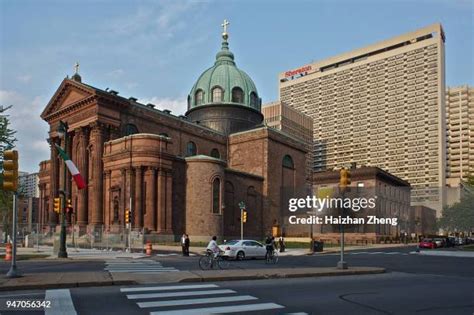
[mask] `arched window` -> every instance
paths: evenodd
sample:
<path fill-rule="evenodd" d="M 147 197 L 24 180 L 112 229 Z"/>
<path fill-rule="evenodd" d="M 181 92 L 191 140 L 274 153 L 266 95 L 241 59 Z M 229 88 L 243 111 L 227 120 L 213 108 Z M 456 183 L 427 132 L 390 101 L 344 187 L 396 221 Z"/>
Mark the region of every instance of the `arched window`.
<path fill-rule="evenodd" d="M 289 155 L 285 155 L 283 159 L 283 163 L 282 161 L 283 167 L 285 167 L 293 169 L 294 167 L 293 159 Z"/>
<path fill-rule="evenodd" d="M 218 150 L 219 149 L 213 148 L 211 151 L 211 157 L 217 158 L 220 159 L 220 154 Z"/>
<path fill-rule="evenodd" d="M 255 107 L 254 108 L 258 107 L 259 104 L 259 100 L 257 94 L 255 92 L 251 92 L 250 97 L 250 103 L 251 107 Z"/>
<path fill-rule="evenodd" d="M 197 90 L 195 94 L 195 105 L 201 105 L 203 103 L 204 97 L 204 92 L 201 90 Z"/>
<path fill-rule="evenodd" d="M 222 102 L 223 100 L 223 90 L 219 87 L 214 87 L 212 90 L 212 102 Z"/>
<path fill-rule="evenodd" d="M 197 154 L 197 147 L 195 143 L 191 141 L 187 143 L 186 156 L 193 156 Z"/>
<path fill-rule="evenodd" d="M 242 89 L 238 87 L 234 87 L 232 90 L 232 102 L 237 103 L 244 103 L 244 94 Z"/>
<path fill-rule="evenodd" d="M 219 214 L 220 212 L 220 180 L 219 178 L 215 178 L 212 184 L 212 212 L 215 214 Z"/>
<path fill-rule="evenodd" d="M 192 96 L 188 95 L 187 102 L 188 108 L 190 108 L 191 104 L 191 97 Z"/>
<path fill-rule="evenodd" d="M 124 130 L 124 136 L 127 136 L 139 133 L 138 128 L 133 124 L 126 124 Z"/>

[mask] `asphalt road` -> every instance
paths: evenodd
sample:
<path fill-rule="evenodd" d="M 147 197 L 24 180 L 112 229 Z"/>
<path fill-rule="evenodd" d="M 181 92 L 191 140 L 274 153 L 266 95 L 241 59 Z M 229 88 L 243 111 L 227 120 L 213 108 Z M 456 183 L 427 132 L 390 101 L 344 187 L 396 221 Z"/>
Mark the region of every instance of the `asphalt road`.
<path fill-rule="evenodd" d="M 474 278 L 473 258 L 430 256 L 411 254 L 416 247 L 400 247 L 398 248 L 363 250 L 347 252 L 344 259 L 351 266 L 364 266 L 383 267 L 390 271 L 410 273 L 468 277 Z M 318 254 L 314 256 L 292 256 L 280 257 L 277 265 L 266 264 L 263 260 L 255 260 L 233 261 L 229 264 L 231 269 L 250 269 L 315 267 L 335 267 L 339 259 L 339 253 L 332 254 Z M 18 261 L 18 268 L 22 273 L 65 272 L 72 271 L 76 272 L 99 271 L 104 270 L 105 265 L 103 261 L 83 261 L 79 260 L 71 261 L 41 260 L 34 261 Z M 169 256 L 153 256 L 152 259 L 158 261 L 165 267 L 174 267 L 179 270 L 199 270 L 198 262 L 199 256 L 184 257 L 177 255 Z M 4 274 L 8 271 L 10 264 L 2 261 L 0 265 L 0 273 Z"/>
<path fill-rule="evenodd" d="M 21 291 L 0 294 L 0 314 L 16 314 L 11 311 L 5 311 L 4 303 L 8 299 L 50 299 L 56 312 L 46 314 L 81 314 L 125 314 L 129 315 L 140 314 L 177 314 L 182 315 L 197 314 L 217 308 L 222 312 L 233 311 L 237 314 L 411 314 L 429 315 L 462 314 L 472 315 L 474 311 L 474 301 L 473 278 L 465 277 L 391 272 L 386 274 L 355 276 L 244 281 L 209 283 L 184 283 L 180 284 L 115 287 L 100 287 L 53 290 Z M 27 312 L 23 310 L 21 314 L 41 314 L 44 312 Z M 62 307 L 58 306 L 58 299 L 62 299 Z"/>

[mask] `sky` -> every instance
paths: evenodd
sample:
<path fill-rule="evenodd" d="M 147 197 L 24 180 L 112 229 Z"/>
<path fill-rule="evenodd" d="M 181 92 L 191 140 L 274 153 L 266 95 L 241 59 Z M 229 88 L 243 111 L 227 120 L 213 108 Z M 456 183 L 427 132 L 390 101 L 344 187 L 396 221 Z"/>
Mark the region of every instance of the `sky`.
<path fill-rule="evenodd" d="M 73 67 L 76 61 L 80 63 L 79 73 L 85 83 L 104 89 L 108 87 L 117 91 L 124 97 L 136 97 L 142 103 L 152 102 L 162 109 L 167 108 L 177 115 L 185 112 L 187 95 L 198 76 L 213 63 L 220 46 L 223 19 L 231 21 L 228 29 L 230 49 L 235 55 L 237 66 L 247 72 L 255 83 L 264 104 L 278 99 L 278 74 L 287 70 L 387 39 L 441 21 L 446 35 L 446 86 L 474 85 L 474 0 L 377 0 L 277 1 L 273 0 L 193 1 L 166 0 L 161 1 L 87 0 L 0 0 L 0 105 L 14 105 L 9 112 L 13 128 L 17 130 L 17 147 L 20 152 L 20 170 L 37 173 L 39 161 L 49 159 L 48 126 L 39 116 L 64 78 L 73 74 Z"/>

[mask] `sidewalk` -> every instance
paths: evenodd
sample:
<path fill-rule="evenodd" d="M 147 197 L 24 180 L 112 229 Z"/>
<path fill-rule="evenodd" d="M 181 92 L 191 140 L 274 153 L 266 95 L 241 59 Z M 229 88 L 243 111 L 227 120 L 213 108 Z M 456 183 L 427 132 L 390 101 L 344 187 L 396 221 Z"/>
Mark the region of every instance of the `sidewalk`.
<path fill-rule="evenodd" d="M 238 270 L 228 269 L 230 270 L 188 271 L 171 272 L 158 274 L 109 273 L 105 271 L 97 272 L 70 272 L 25 274 L 22 278 L 8 279 L 3 276 L 0 278 L 0 291 L 23 290 L 75 287 L 122 285 L 144 284 L 157 283 L 204 282 L 243 280 L 271 279 L 334 276 L 376 274 L 385 273 L 385 268 L 367 267 L 351 267 L 350 269 L 342 270 L 331 267 L 314 267 L 310 268 L 280 268 L 268 270 L 256 269 Z"/>
<path fill-rule="evenodd" d="M 438 250 L 434 249 L 436 250 L 420 250 L 420 252 L 415 252 L 417 251 L 410 252 L 410 254 L 415 254 L 427 256 L 440 256 L 457 257 L 474 258 L 474 251 L 459 251 Z"/>
<path fill-rule="evenodd" d="M 75 260 L 104 260 L 120 258 L 134 258 L 134 259 L 146 257 L 145 253 L 134 252 L 130 253 L 119 250 L 118 251 L 95 249 L 76 248 L 68 247 L 67 250 L 68 254 L 68 258 Z M 340 252 L 340 247 L 331 247 L 329 248 L 325 248 L 323 252 L 318 252 L 314 253 L 310 252 L 309 248 L 287 248 L 284 253 L 279 253 L 279 257 L 290 256 L 319 255 L 330 253 Z M 40 246 L 38 252 L 38 248 L 28 248 L 18 247 L 18 254 L 35 255 L 49 255 L 48 259 L 56 259 L 58 256 L 53 254 L 53 248 L 50 246 Z M 157 255 L 159 256 L 175 254 L 181 254 L 181 246 L 161 245 L 153 245 L 153 256 Z M 346 246 L 345 251 L 363 250 L 413 246 L 413 244 L 409 245 L 401 244 L 371 244 L 373 245 L 361 246 Z M 205 247 L 190 247 L 190 253 L 197 255 L 202 255 L 205 251 Z"/>
<path fill-rule="evenodd" d="M 132 252 L 133 253 L 125 252 L 120 250 L 116 251 L 95 249 L 73 248 L 67 248 L 68 258 L 75 260 L 99 260 L 123 258 L 132 258 L 134 259 L 146 257 L 146 255 L 142 253 L 138 253 Z M 18 247 L 17 252 L 18 255 L 49 255 L 48 259 L 57 259 L 57 254 L 53 254 L 53 247 L 49 246 L 39 246 L 39 251 L 37 247 L 31 248 Z"/>

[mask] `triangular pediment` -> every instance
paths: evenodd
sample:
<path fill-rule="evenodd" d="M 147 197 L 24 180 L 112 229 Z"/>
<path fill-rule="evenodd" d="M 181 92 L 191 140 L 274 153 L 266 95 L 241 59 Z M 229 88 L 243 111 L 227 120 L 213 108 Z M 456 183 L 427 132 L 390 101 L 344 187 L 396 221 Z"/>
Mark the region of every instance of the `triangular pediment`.
<path fill-rule="evenodd" d="M 92 88 L 79 82 L 76 82 L 65 78 L 51 99 L 41 115 L 43 119 L 47 120 L 49 116 L 73 105 L 94 95 L 96 91 Z"/>

